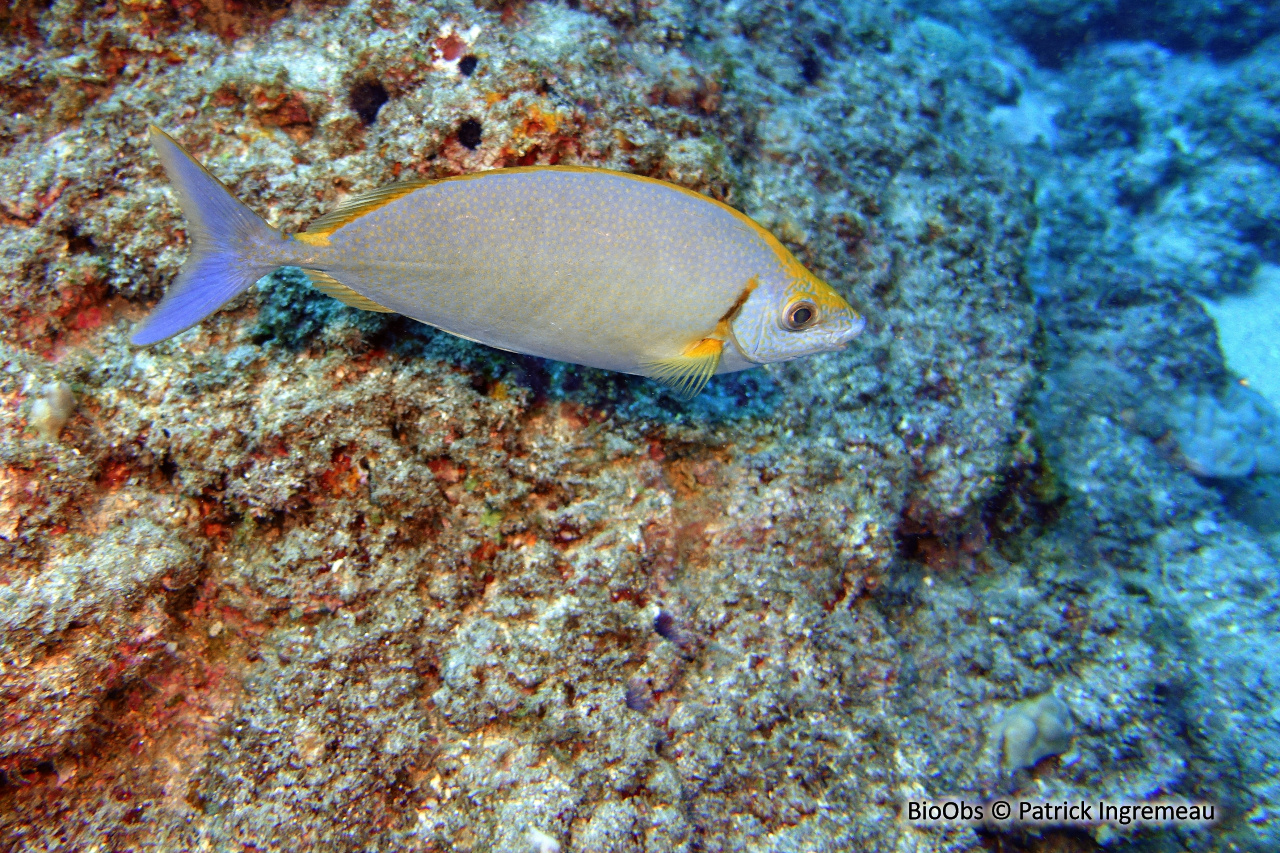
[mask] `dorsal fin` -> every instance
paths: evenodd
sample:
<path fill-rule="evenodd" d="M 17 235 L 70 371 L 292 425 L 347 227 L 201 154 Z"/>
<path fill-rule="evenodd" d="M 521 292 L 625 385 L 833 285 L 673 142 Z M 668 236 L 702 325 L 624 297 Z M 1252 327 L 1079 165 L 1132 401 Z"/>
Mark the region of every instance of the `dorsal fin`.
<path fill-rule="evenodd" d="M 318 218 L 309 225 L 304 233 L 316 235 L 327 235 L 365 214 L 434 182 L 430 180 L 416 180 L 392 184 L 360 194 L 349 199 L 334 210 Z"/>
<path fill-rule="evenodd" d="M 312 286 L 324 293 L 352 307 L 360 309 L 383 313 L 395 313 L 392 309 L 387 308 L 364 296 L 339 282 L 327 273 L 315 270 L 306 269 L 302 270 L 308 277 Z"/>
<path fill-rule="evenodd" d="M 724 348 L 724 341 L 716 338 L 704 338 L 687 348 L 681 355 L 646 363 L 650 377 L 671 387 L 678 392 L 683 399 L 691 399 L 700 392 L 718 367 Z"/>

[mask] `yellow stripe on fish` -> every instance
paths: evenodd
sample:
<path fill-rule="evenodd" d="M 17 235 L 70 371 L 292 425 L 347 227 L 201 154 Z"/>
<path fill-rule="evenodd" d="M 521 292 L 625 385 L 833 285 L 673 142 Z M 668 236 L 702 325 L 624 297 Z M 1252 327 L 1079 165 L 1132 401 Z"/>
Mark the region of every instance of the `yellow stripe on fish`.
<path fill-rule="evenodd" d="M 681 187 L 646 177 L 583 167 L 531 167 L 496 170 L 441 180 L 394 184 L 351 199 L 297 235 L 282 235 L 253 213 L 165 133 L 153 126 L 149 132 L 189 222 L 192 254 L 164 298 L 131 338 L 135 344 L 154 344 L 197 324 L 265 275 L 282 266 L 301 267 L 318 289 L 358 308 L 397 312 L 455 335 L 505 350 L 653 377 L 692 397 L 714 375 L 841 348 L 862 330 L 863 320 L 837 293 L 803 267 L 770 233 L 734 208 Z"/>

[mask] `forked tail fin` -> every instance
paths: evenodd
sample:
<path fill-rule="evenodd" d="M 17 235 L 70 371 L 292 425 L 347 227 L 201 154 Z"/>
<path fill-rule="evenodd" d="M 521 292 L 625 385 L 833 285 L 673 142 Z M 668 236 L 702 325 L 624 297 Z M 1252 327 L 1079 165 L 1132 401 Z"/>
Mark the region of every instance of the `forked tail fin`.
<path fill-rule="evenodd" d="M 161 301 L 131 336 L 132 344 L 147 345 L 167 339 L 199 323 L 279 265 L 265 260 L 266 252 L 261 251 L 282 240 L 279 233 L 232 195 L 228 189 L 158 127 L 152 125 L 149 130 L 151 139 L 177 195 L 186 218 L 191 254 Z"/>

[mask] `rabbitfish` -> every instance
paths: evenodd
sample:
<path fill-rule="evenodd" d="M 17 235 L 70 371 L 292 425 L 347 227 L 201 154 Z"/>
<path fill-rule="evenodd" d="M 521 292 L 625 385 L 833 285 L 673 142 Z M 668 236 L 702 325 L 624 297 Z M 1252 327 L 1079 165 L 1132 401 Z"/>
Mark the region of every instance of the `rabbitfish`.
<path fill-rule="evenodd" d="M 714 375 L 841 348 L 861 331 L 864 321 L 834 290 L 803 267 L 768 231 L 727 205 L 667 182 L 608 170 L 573 167 L 510 168 L 446 179 L 395 184 L 355 197 L 295 235 L 281 234 L 249 209 L 167 135 L 153 125 L 149 133 L 188 220 L 191 255 L 163 299 L 131 337 L 134 344 L 154 344 L 197 324 L 265 275 L 282 266 L 301 267 L 316 288 L 357 308 L 399 313 L 458 336 L 500 349 L 657 378 L 692 396 Z"/>

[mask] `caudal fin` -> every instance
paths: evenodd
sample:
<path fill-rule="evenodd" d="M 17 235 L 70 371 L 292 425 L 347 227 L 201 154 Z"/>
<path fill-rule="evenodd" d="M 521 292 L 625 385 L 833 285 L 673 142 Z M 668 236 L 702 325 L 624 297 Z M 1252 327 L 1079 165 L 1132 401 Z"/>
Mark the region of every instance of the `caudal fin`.
<path fill-rule="evenodd" d="M 279 233 L 232 195 L 228 189 L 166 134 L 153 124 L 149 129 L 151 139 L 172 184 L 187 220 L 190 256 L 161 301 L 133 334 L 130 341 L 137 345 L 149 345 L 169 338 L 195 325 L 216 311 L 278 265 L 261 260 L 263 252 L 253 251 L 280 241 Z"/>

